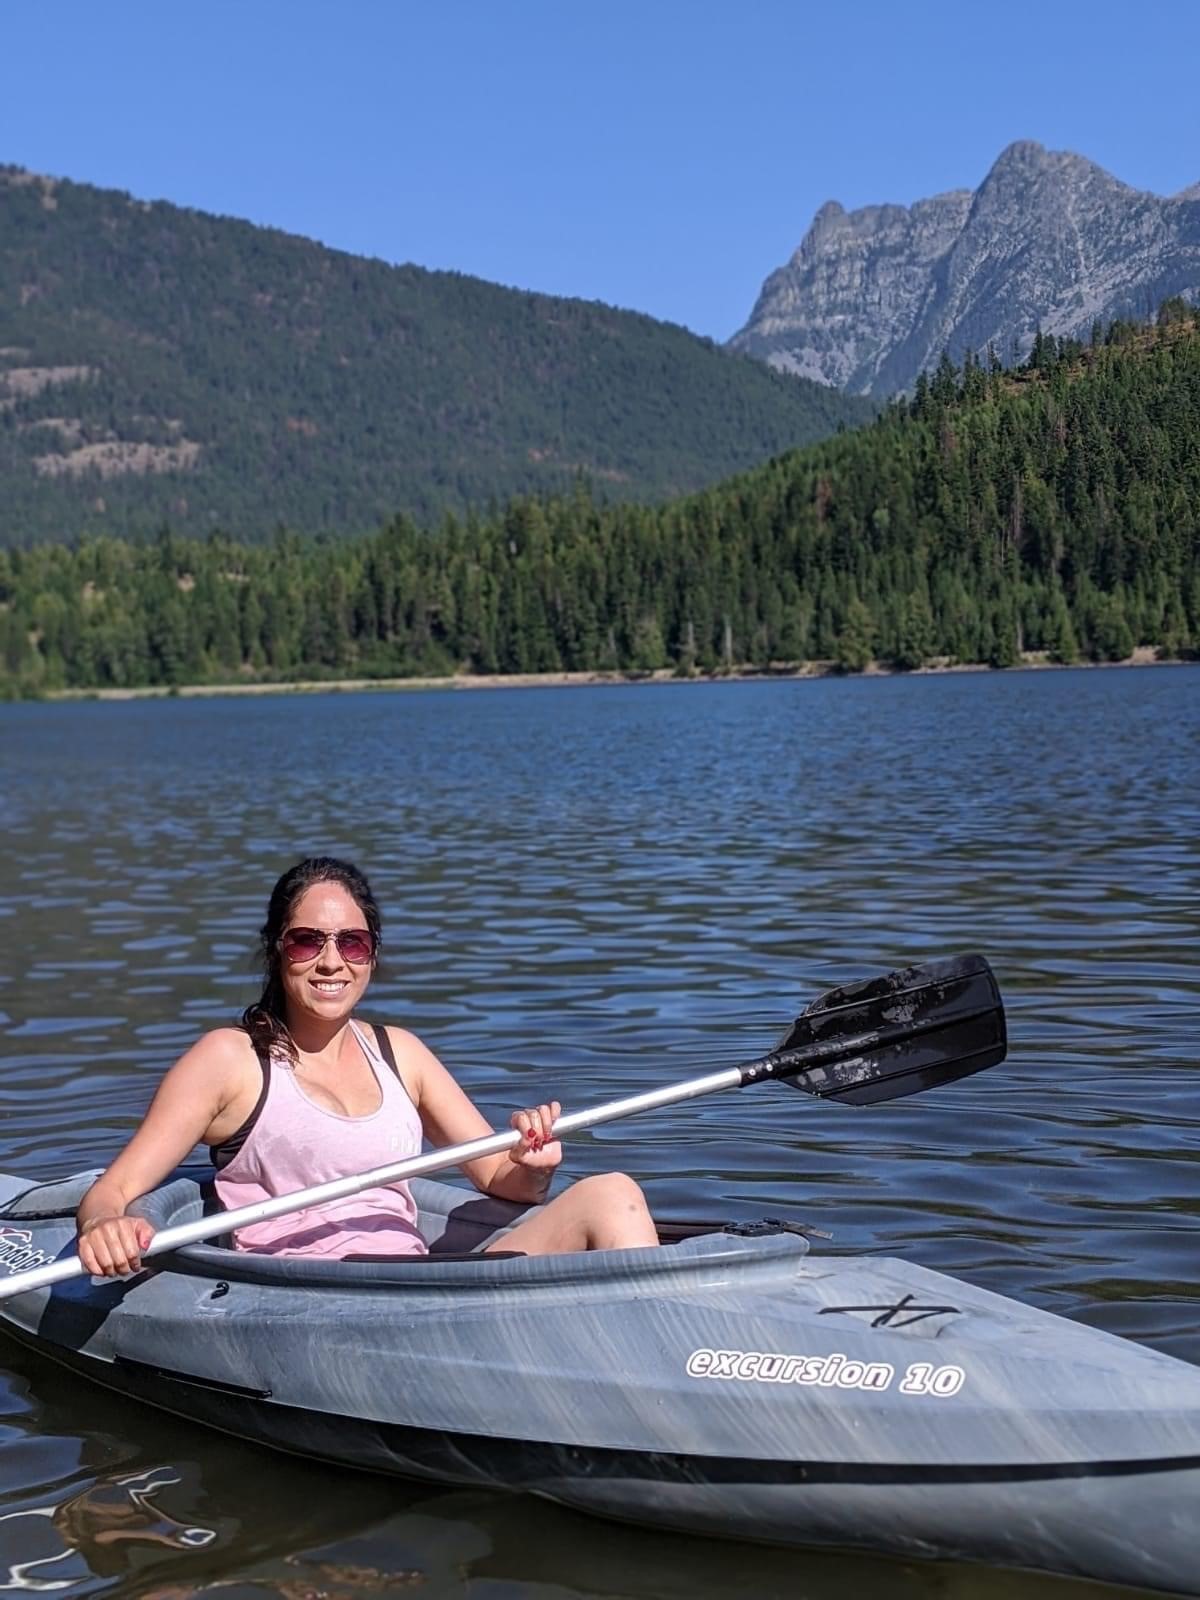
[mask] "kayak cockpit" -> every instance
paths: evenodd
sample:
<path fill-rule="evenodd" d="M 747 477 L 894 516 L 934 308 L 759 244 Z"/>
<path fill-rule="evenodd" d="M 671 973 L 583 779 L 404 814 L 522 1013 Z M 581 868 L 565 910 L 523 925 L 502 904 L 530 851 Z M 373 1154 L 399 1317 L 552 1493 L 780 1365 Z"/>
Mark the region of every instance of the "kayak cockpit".
<path fill-rule="evenodd" d="M 788 1272 L 808 1250 L 807 1229 L 795 1222 L 658 1221 L 661 1251 L 619 1250 L 534 1258 L 503 1250 L 503 1236 L 521 1220 L 527 1208 L 434 1180 L 417 1178 L 410 1185 L 418 1209 L 417 1226 L 431 1248 L 426 1256 L 323 1258 L 273 1255 L 235 1250 L 228 1236 L 177 1248 L 156 1260 L 153 1269 L 220 1281 L 345 1290 L 394 1286 L 493 1289 L 502 1284 L 645 1280 L 694 1272 L 701 1262 L 710 1270 L 745 1268 L 753 1262 L 760 1270 L 777 1261 Z M 192 1166 L 179 1169 L 162 1185 L 129 1207 L 159 1230 L 194 1222 L 219 1211 L 210 1168 Z M 69 1220 L 95 1174 L 87 1173 L 29 1188 L 0 1204 L 0 1215 L 15 1221 Z"/>

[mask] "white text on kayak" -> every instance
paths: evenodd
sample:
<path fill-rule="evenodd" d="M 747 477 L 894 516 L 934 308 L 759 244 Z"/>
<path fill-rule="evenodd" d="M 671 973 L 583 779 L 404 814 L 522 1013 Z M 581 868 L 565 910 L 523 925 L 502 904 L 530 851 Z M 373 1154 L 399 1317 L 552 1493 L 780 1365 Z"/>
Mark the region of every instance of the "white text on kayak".
<path fill-rule="evenodd" d="M 891 1388 L 897 1372 L 891 1363 L 853 1360 L 838 1352 L 823 1356 L 798 1356 L 759 1351 L 717 1350 L 702 1347 L 692 1352 L 685 1366 L 690 1377 L 753 1382 L 808 1385 L 877 1391 Z M 920 1361 L 907 1367 L 898 1386 L 900 1393 L 943 1398 L 958 1393 L 966 1379 L 963 1369 L 956 1365 L 936 1366 Z"/>

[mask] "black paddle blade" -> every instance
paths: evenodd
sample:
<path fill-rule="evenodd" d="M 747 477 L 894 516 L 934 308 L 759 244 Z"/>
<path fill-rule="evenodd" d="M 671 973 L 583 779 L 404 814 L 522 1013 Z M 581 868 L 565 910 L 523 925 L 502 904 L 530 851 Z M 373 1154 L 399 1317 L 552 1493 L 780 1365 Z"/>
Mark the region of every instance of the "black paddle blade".
<path fill-rule="evenodd" d="M 770 1058 L 770 1074 L 807 1093 L 857 1105 L 903 1097 L 961 1078 L 1000 1062 L 1006 1054 L 1006 1030 L 1002 1000 L 991 967 L 982 956 L 971 954 L 947 958 L 838 988 L 816 999 L 793 1024 Z"/>

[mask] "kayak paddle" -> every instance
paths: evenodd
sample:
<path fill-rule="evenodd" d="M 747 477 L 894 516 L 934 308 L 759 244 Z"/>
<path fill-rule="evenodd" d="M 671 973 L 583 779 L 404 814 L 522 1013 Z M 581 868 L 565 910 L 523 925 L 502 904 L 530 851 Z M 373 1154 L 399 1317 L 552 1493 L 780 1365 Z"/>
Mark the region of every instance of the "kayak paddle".
<path fill-rule="evenodd" d="M 777 1079 L 814 1096 L 860 1105 L 894 1099 L 948 1083 L 1002 1061 L 1007 1050 L 1004 1011 L 996 980 L 984 957 L 964 954 L 837 988 L 816 999 L 792 1024 L 775 1050 L 759 1058 L 700 1077 L 558 1117 L 552 1129 L 555 1138 L 646 1111 L 731 1088 Z M 436 1172 L 515 1147 L 522 1135 L 512 1129 L 158 1231 L 143 1254 L 144 1258 L 370 1188 Z M 0 1282 L 1 1299 L 85 1274 L 81 1261 L 75 1254 Z"/>

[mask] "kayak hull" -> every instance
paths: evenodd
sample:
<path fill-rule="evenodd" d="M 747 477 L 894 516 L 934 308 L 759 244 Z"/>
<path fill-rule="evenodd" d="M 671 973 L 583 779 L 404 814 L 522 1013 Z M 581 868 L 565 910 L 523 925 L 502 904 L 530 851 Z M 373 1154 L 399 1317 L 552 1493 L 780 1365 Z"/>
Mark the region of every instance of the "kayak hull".
<path fill-rule="evenodd" d="M 900 1261 L 809 1254 L 805 1239 L 785 1230 L 753 1236 L 701 1232 L 657 1251 L 562 1257 L 347 1264 L 250 1257 L 209 1245 L 178 1251 L 127 1283 L 72 1281 L 0 1302 L 0 1329 L 108 1387 L 228 1433 L 295 1453 L 412 1478 L 534 1492 L 579 1509 L 633 1522 L 787 1545 L 848 1547 L 895 1555 L 983 1561 L 1193 1594 L 1200 1593 L 1200 1373 L 1192 1366 Z M 0 1268 L 21 1257 L 5 1241 L 53 1258 L 71 1245 L 70 1207 L 87 1179 L 25 1191 L 0 1213 Z M 514 1210 L 443 1185 L 417 1182 L 422 1225 L 436 1244 L 476 1246 L 512 1221 Z M 204 1204 L 204 1184 L 184 1175 L 142 1203 L 157 1225 L 188 1220 Z"/>
<path fill-rule="evenodd" d="M 1041 1571 L 1187 1595 L 1198 1593 L 1195 1513 L 1200 1503 L 1200 1466 L 1106 1471 L 1062 1477 L 1029 1470 L 1006 1482 L 958 1470 L 919 1477 L 911 1467 L 871 1479 L 830 1470 L 827 1463 L 744 1461 L 632 1451 L 612 1452 L 575 1446 L 367 1423 L 358 1418 L 298 1412 L 269 1402 L 202 1390 L 184 1395 L 177 1383 L 127 1367 L 97 1372 L 95 1361 L 54 1352 L 57 1360 L 121 1393 L 236 1437 L 301 1456 L 410 1479 L 536 1494 L 582 1512 L 649 1527 L 800 1548 L 850 1549 L 911 1559 L 957 1560 Z"/>

